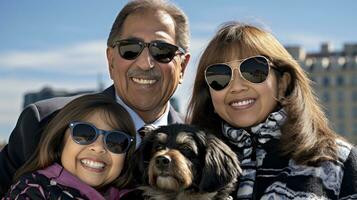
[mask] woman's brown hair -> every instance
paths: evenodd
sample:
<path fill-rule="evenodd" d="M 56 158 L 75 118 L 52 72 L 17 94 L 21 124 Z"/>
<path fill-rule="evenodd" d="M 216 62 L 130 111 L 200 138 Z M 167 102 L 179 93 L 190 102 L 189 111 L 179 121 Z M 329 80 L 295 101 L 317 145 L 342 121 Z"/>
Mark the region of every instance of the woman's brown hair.
<path fill-rule="evenodd" d="M 282 133 L 280 149 L 283 155 L 287 155 L 296 161 L 301 164 L 315 165 L 324 160 L 337 160 L 337 150 L 336 139 L 340 138 L 328 125 L 328 121 L 311 87 L 311 82 L 302 68 L 292 57 L 275 37 L 267 31 L 252 25 L 243 24 L 239 22 L 230 22 L 223 25 L 209 43 L 202 55 L 197 69 L 193 92 L 188 108 L 187 115 L 187 120 L 196 125 L 207 128 L 214 133 L 221 133 L 221 127 L 222 119 L 215 113 L 208 87 L 205 81 L 204 74 L 205 69 L 211 64 L 231 61 L 245 58 L 250 56 L 259 55 L 263 55 L 267 57 L 279 71 L 290 74 L 291 79 L 284 96 L 278 98 L 279 103 L 286 111 L 288 115 L 288 120 L 282 128 Z"/>
<path fill-rule="evenodd" d="M 46 127 L 41 137 L 39 144 L 29 160 L 16 172 L 14 179 L 16 180 L 21 176 L 27 173 L 48 167 L 49 166 L 56 162 L 61 164 L 61 155 L 64 143 L 63 141 L 65 133 L 68 128 L 71 121 L 79 121 L 83 120 L 91 114 L 95 112 L 100 112 L 110 126 L 114 129 L 123 131 L 135 138 L 136 133 L 135 128 L 130 116 L 126 110 L 112 99 L 100 94 L 89 94 L 76 98 L 61 109 L 58 114 L 54 117 Z M 127 172 L 129 162 L 128 161 L 135 150 L 135 141 L 127 151 L 123 169 L 120 175 L 113 183 L 119 187 L 125 187 L 129 180 L 125 180 L 120 177 L 129 172 Z"/>

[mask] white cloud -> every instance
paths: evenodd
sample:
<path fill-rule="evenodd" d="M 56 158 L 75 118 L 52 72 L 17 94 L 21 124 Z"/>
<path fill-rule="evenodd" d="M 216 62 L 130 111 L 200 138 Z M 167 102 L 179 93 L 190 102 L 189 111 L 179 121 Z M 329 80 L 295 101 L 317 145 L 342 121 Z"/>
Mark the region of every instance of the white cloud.
<path fill-rule="evenodd" d="M 285 45 L 296 45 L 300 46 L 308 51 L 318 51 L 322 43 L 327 42 L 328 42 L 333 46 L 340 48 L 342 43 L 343 43 L 342 40 L 333 36 L 329 36 L 322 34 L 314 34 L 306 32 L 296 32 L 292 33 L 288 32 L 284 32 L 286 33 L 282 33 L 277 37 L 282 39 L 279 40 Z"/>
<path fill-rule="evenodd" d="M 105 69 L 107 64 L 105 55 L 106 47 L 106 42 L 101 40 L 102 41 L 93 41 L 75 44 L 67 47 L 51 49 L 42 50 L 22 51 L 17 51 L 7 52 L 0 55 L 0 66 L 5 69 L 33 69 L 47 71 L 66 72 L 70 71 L 74 73 L 82 73 L 80 74 L 89 73 L 96 73 Z"/>
<path fill-rule="evenodd" d="M 327 38 L 323 38 L 323 36 L 319 35 L 311 35 L 304 33 L 294 33 L 289 35 L 288 34 L 287 39 L 288 39 L 303 46 L 309 47 L 313 46 L 314 47 L 318 47 L 323 40 L 327 40 Z"/>

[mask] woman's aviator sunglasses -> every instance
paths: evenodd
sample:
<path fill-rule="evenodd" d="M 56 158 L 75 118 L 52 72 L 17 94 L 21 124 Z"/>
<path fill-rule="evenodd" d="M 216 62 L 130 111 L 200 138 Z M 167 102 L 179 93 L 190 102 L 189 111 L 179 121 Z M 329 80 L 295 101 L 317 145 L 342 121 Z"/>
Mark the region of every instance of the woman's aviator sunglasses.
<path fill-rule="evenodd" d="M 113 46 L 113 47 L 117 46 L 118 48 L 119 53 L 122 58 L 129 60 L 133 60 L 137 58 L 142 52 L 145 47 L 148 47 L 149 52 L 152 58 L 158 62 L 163 63 L 168 63 L 173 59 L 176 54 L 177 50 L 184 54 L 185 52 L 186 51 L 182 48 L 162 41 L 152 41 L 148 43 L 146 43 L 143 41 L 136 39 L 126 39 L 124 40 L 120 40 L 115 42 Z"/>
<path fill-rule="evenodd" d="M 266 57 L 262 56 L 255 56 L 249 57 L 241 60 L 231 61 L 230 62 L 241 61 L 238 67 L 240 75 L 243 79 L 248 81 L 252 83 L 260 83 L 264 82 L 267 78 L 269 73 L 270 67 L 269 61 Z M 217 91 L 221 90 L 228 86 L 233 79 L 233 67 L 227 64 L 223 63 L 217 63 L 219 64 L 214 64 L 207 67 L 205 71 L 205 79 L 208 85 L 213 89 Z M 277 70 L 279 69 L 273 68 Z"/>
<path fill-rule="evenodd" d="M 103 134 L 103 141 L 106 148 L 111 152 L 117 154 L 125 153 L 129 148 L 131 144 L 134 140 L 134 138 L 125 133 L 121 131 L 109 131 L 103 130 L 96 128 L 93 124 L 85 122 L 80 122 L 76 121 L 69 124 L 69 127 L 71 131 L 71 136 L 74 142 L 81 145 L 88 145 L 96 141 L 96 140 L 100 134 Z"/>

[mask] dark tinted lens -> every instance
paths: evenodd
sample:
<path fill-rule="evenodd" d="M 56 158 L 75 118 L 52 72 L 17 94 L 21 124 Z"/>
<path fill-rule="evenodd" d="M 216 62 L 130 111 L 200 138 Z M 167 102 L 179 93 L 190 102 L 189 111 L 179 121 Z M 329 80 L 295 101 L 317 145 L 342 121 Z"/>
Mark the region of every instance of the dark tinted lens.
<path fill-rule="evenodd" d="M 167 63 L 171 61 L 175 55 L 175 54 L 178 49 L 176 46 L 167 43 L 161 42 L 155 42 L 150 45 L 149 50 L 151 55 L 156 61 L 164 63 Z"/>
<path fill-rule="evenodd" d="M 106 141 L 107 149 L 112 152 L 115 153 L 124 153 L 128 148 L 130 143 L 129 138 L 123 133 L 114 131 L 106 135 Z"/>
<path fill-rule="evenodd" d="M 126 59 L 131 60 L 135 59 L 141 52 L 143 49 L 143 45 L 138 41 L 122 41 L 118 44 L 119 52 L 122 58 Z"/>
<path fill-rule="evenodd" d="M 240 72 L 244 79 L 253 83 L 261 83 L 265 81 L 268 75 L 269 69 L 269 65 L 267 59 L 266 59 L 263 57 L 252 57 L 242 62 L 240 66 Z"/>
<path fill-rule="evenodd" d="M 94 128 L 89 125 L 85 124 L 76 124 L 72 129 L 72 137 L 75 142 L 79 144 L 88 144 L 92 142 L 96 137 L 96 133 Z"/>
<path fill-rule="evenodd" d="M 229 83 L 231 79 L 232 75 L 232 72 L 230 67 L 224 64 L 214 64 L 216 65 L 212 65 L 207 68 L 205 74 L 206 80 L 208 85 L 215 90 L 221 90 L 225 88 Z"/>

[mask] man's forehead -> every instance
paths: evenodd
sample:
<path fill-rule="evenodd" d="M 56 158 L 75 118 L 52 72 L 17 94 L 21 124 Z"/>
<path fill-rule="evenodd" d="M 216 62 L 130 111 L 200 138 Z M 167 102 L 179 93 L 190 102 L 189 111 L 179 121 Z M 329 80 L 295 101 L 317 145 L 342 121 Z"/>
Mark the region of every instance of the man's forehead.
<path fill-rule="evenodd" d="M 138 38 L 144 40 L 145 42 L 149 42 L 153 40 L 163 40 L 171 43 L 175 43 L 175 24 L 173 20 L 170 15 L 163 11 L 146 11 L 142 13 L 140 12 L 136 12 L 128 16 L 125 21 L 123 25 L 123 30 L 121 34 L 121 38 L 131 38 L 129 37 Z"/>

